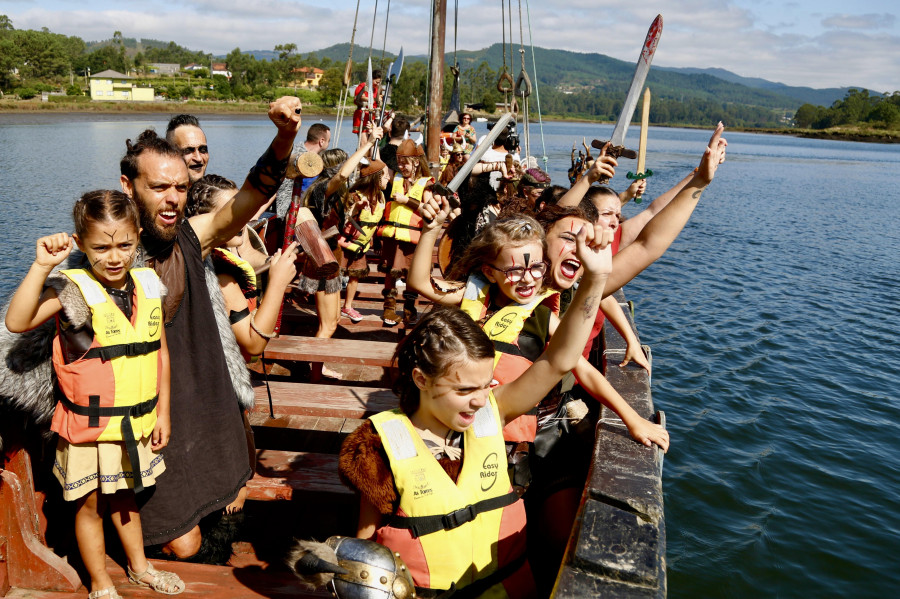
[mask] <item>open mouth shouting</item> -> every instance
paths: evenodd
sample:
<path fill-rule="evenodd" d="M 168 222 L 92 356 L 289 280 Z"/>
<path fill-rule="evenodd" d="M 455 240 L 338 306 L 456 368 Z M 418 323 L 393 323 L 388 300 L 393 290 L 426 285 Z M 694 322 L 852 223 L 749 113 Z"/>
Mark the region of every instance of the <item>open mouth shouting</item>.
<path fill-rule="evenodd" d="M 581 267 L 580 261 L 573 259 L 568 259 L 561 262 L 559 270 L 563 277 L 570 281 L 575 281 Z"/>

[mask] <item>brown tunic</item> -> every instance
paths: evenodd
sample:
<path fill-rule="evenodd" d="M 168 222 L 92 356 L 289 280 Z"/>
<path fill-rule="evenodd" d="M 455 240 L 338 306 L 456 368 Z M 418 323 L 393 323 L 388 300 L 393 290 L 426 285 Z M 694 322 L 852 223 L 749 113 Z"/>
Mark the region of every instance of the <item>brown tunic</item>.
<path fill-rule="evenodd" d="M 166 333 L 171 365 L 171 441 L 163 451 L 167 469 L 154 488 L 138 497 L 145 545 L 165 543 L 190 531 L 203 516 L 223 508 L 235 498 L 240 489 L 252 474 L 247 459 L 247 447 L 241 413 L 228 371 L 205 278 L 200 243 L 189 222 L 185 221 L 180 228 L 173 251 L 159 259 L 148 261 L 170 291 L 166 305 Z"/>

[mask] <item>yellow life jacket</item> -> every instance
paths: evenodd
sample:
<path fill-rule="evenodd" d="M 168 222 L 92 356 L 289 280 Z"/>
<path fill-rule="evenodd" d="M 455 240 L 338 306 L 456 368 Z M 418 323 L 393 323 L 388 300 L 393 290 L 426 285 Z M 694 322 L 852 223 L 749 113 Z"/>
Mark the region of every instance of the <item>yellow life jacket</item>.
<path fill-rule="evenodd" d="M 512 490 L 506 469 L 505 446 L 501 434 L 500 417 L 496 402 L 491 393 L 488 403 L 476 413 L 474 423 L 463 434 L 464 457 L 458 479 L 455 484 L 426 446 L 407 417 L 398 410 L 383 412 L 370 418 L 382 441 L 400 498 L 398 510 L 376 533 L 376 541 L 399 553 L 406 564 L 417 586 L 436 589 L 448 589 L 452 583 L 461 588 L 473 584 L 486 586 L 481 597 L 501 598 L 530 596 L 534 589 L 530 569 L 524 557 L 526 548 L 524 504 Z"/>
<path fill-rule="evenodd" d="M 521 354 L 518 349 L 518 339 L 525 322 L 531 315 L 537 306 L 545 302 L 555 303 L 559 292 L 545 289 L 527 304 L 510 303 L 496 311 L 482 326 L 495 347 L 494 369 L 493 378 L 501 385 L 516 380 L 533 362 Z M 486 316 L 490 300 L 489 296 L 490 282 L 479 273 L 468 278 L 464 295 L 460 308 L 478 323 Z M 534 441 L 537 430 L 537 415 L 536 409 L 509 422 L 504 428 L 504 439 L 509 442 Z"/>
<path fill-rule="evenodd" d="M 354 253 L 359 254 L 366 252 L 370 248 L 372 239 L 385 212 L 385 204 L 379 196 L 373 212 L 368 203 L 360 212 L 357 218 L 348 217 L 346 225 L 338 242 L 340 246 Z M 357 190 L 355 198 L 365 199 L 365 196 Z"/>
<path fill-rule="evenodd" d="M 407 205 L 394 201 L 389 201 L 385 209 L 385 217 L 377 232 L 379 236 L 391 238 L 401 241 L 417 244 L 420 239 L 423 221 L 416 211 Z M 421 201 L 425 188 L 433 180 L 428 177 L 423 177 L 416 180 L 405 195 L 410 198 Z M 403 194 L 404 180 L 402 175 L 398 174 L 394 177 L 390 195 L 392 198 Z"/>
<path fill-rule="evenodd" d="M 134 268 L 127 273 L 135 283 L 135 299 L 130 322 L 89 270 L 77 269 L 60 271 L 76 284 L 90 309 L 94 338 L 88 351 L 78 360 L 66 364 L 59 336 L 54 339 L 52 362 L 58 378 L 58 402 L 50 428 L 72 444 L 100 441 L 124 441 L 134 472 L 139 474 L 141 466 L 137 457 L 136 440 L 149 436 L 156 425 L 156 407 L 159 391 L 160 350 L 162 329 L 161 284 L 158 275 L 150 268 Z M 135 475 L 135 492 L 142 490 L 141 476 Z"/>

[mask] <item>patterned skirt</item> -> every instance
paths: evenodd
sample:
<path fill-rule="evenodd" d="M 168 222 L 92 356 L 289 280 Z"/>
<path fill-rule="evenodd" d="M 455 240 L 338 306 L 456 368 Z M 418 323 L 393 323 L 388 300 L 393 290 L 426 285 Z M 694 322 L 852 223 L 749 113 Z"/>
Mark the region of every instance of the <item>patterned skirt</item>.
<path fill-rule="evenodd" d="M 103 493 L 111 494 L 123 489 L 134 489 L 134 473 L 123 442 L 96 442 L 73 444 L 59 437 L 53 471 L 63 488 L 63 498 L 69 502 L 87 494 L 96 489 Z M 163 455 L 152 450 L 150 437 L 137 440 L 137 448 L 141 466 L 142 483 L 146 487 L 154 485 L 156 480 L 165 470 Z"/>

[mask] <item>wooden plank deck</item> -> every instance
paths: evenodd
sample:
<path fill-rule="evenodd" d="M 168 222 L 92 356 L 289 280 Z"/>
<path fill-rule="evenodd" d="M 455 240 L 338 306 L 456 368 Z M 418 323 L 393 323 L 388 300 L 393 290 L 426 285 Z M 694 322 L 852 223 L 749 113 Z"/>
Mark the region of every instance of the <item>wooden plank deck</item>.
<path fill-rule="evenodd" d="M 338 339 L 325 339 L 284 335 L 271 340 L 265 351 L 266 360 L 302 361 L 390 367 L 396 344 L 392 342 L 367 341 Z"/>
<path fill-rule="evenodd" d="M 374 387 L 331 385 L 270 381 L 269 385 L 272 395 L 272 402 L 275 416 L 305 416 L 328 417 L 344 419 L 353 418 L 364 418 L 376 413 L 397 407 L 397 398 L 389 389 Z M 267 414 L 269 410 L 268 395 L 265 385 L 256 387 L 256 405 L 253 412 Z"/>
<path fill-rule="evenodd" d="M 305 452 L 295 452 L 265 449 L 257 451 L 257 471 L 247 485 L 249 491 L 248 499 L 265 501 L 293 499 L 295 492 L 304 496 L 311 494 L 323 494 L 346 497 L 353 497 L 353 492 L 341 483 L 338 476 L 338 456 L 333 454 L 324 454 Z"/>

